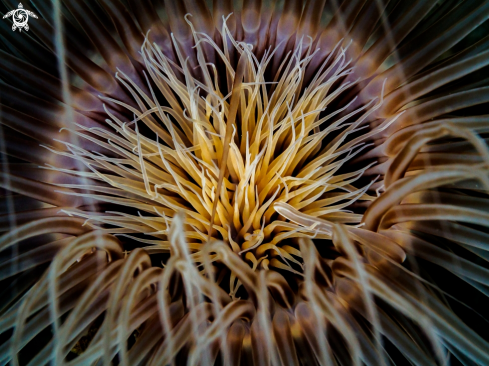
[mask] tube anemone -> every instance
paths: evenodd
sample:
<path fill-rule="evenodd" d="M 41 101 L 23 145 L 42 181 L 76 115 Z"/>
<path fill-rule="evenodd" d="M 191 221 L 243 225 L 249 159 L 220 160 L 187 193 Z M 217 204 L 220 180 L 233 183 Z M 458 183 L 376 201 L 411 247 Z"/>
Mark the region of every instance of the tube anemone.
<path fill-rule="evenodd" d="M 65 0 L 52 2 L 32 1 L 26 8 L 40 16 L 29 23 L 30 32 L 14 33 L 6 21 L 0 25 L 2 204 L 0 247 L 0 361 L 14 365 L 167 365 L 388 365 L 489 364 L 489 335 L 485 326 L 489 291 L 489 150 L 487 144 L 489 116 L 481 114 L 489 104 L 489 39 L 486 35 L 489 1 L 327 1 L 178 1 Z M 18 6 L 13 1 L 4 0 L 2 11 Z"/>

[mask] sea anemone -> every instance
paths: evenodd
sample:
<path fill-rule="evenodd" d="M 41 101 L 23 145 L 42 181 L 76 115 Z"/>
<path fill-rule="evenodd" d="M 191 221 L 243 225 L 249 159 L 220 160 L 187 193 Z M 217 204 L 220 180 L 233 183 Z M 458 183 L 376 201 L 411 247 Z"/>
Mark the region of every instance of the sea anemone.
<path fill-rule="evenodd" d="M 0 364 L 55 365 L 296 365 L 489 364 L 489 335 L 486 322 L 489 291 L 489 115 L 481 114 L 489 105 L 489 38 L 488 33 L 489 1 L 326 0 L 156 1 L 143 0 L 33 1 L 24 8 L 40 16 L 29 21 L 29 32 L 13 32 L 6 18 L 0 26 L 2 213 L 0 244 Z M 17 6 L 13 0 L 3 0 L 2 15 Z"/>

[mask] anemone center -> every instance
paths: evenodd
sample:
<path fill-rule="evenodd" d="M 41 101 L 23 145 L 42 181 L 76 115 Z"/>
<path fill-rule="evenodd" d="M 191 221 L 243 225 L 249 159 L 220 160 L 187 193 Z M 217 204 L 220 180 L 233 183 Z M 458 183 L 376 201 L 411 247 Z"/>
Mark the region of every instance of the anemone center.
<path fill-rule="evenodd" d="M 71 156 L 83 162 L 90 170 L 86 172 L 77 172 L 97 183 L 76 187 L 89 190 L 92 198 L 116 208 L 102 212 L 70 211 L 69 214 L 86 217 L 90 225 L 131 240 L 143 243 L 150 253 L 169 253 L 168 230 L 175 215 L 180 211 L 186 215 L 184 230 L 193 261 L 202 262 L 201 250 L 211 232 L 213 238 L 225 241 L 253 267 L 274 267 L 296 272 L 301 266 L 299 250 L 286 241 L 299 237 L 331 238 L 331 233 L 324 221 L 359 225 L 363 216 L 348 209 L 355 201 L 375 199 L 366 193 L 371 184 L 358 187 L 354 184 L 371 165 L 352 171 L 342 171 L 343 167 L 366 147 L 364 140 L 391 122 L 387 120 L 373 131 L 362 133 L 366 117 L 380 105 L 376 100 L 346 114 L 349 104 L 340 109 L 331 107 L 332 101 L 349 86 L 349 82 L 338 83 L 352 72 L 341 48 L 335 48 L 310 80 L 305 80 L 306 70 L 314 54 L 310 46 L 306 50 L 300 45 L 286 56 L 272 78 L 268 77 L 274 52 L 268 49 L 259 61 L 248 44 L 235 42 L 223 24 L 223 33 L 229 37 L 221 48 L 207 35 L 194 32 L 196 54 L 185 55 L 174 40 L 179 62 L 175 63 L 164 54 L 157 44 L 144 43 L 141 52 L 145 66 L 146 84 L 132 80 L 122 72 L 116 76 L 132 95 L 133 104 L 105 97 L 107 102 L 115 104 L 129 113 L 123 114 L 106 107 L 108 129 L 93 128 L 76 134 L 103 147 L 108 154 L 95 153 L 81 147 L 69 145 Z M 219 56 L 218 60 L 209 60 L 203 47 L 204 42 L 213 47 Z M 237 68 L 232 62 L 240 59 Z"/>

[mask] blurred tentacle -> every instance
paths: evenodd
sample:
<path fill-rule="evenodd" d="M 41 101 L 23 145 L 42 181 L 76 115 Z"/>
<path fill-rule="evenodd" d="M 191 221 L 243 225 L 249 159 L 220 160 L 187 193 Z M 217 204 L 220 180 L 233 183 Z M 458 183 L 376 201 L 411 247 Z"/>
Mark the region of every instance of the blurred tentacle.
<path fill-rule="evenodd" d="M 417 0 L 410 5 L 407 10 L 403 12 L 401 16 L 392 24 L 381 22 L 382 34 L 375 42 L 360 58 L 357 62 L 354 71 L 346 80 L 354 80 L 358 77 L 365 79 L 371 76 L 378 68 L 387 57 L 418 23 L 422 21 L 423 17 L 435 6 L 436 2 L 434 1 Z"/>
<path fill-rule="evenodd" d="M 473 9 L 468 9 L 467 14 L 463 13 L 463 19 L 458 13 L 456 17 L 457 21 L 448 16 L 440 21 L 439 28 L 445 30 L 440 34 L 435 31 L 436 37 L 424 35 L 419 35 L 420 38 L 410 41 L 416 45 L 412 52 L 401 58 L 401 61 L 397 65 L 375 77 L 364 90 L 362 90 L 359 96 L 366 99 L 369 99 L 377 94 L 384 80 L 387 79 L 385 88 L 386 92 L 390 92 L 433 60 L 438 56 L 461 40 L 475 28 L 487 19 L 489 15 L 489 4 L 483 3 Z M 421 42 L 421 47 L 418 43 Z"/>
<path fill-rule="evenodd" d="M 119 0 L 100 0 L 101 4 L 110 16 L 114 24 L 123 43 L 131 57 L 136 60 L 140 60 L 140 56 L 139 53 L 140 47 L 144 40 L 144 36 L 137 27 L 128 10 Z"/>

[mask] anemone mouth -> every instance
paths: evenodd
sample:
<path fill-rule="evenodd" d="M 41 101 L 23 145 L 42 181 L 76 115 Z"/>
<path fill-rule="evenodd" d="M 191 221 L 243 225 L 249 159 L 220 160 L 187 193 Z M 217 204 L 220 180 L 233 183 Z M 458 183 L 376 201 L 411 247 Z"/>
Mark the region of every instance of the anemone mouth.
<path fill-rule="evenodd" d="M 438 8 L 428 1 L 343 1 L 338 8 L 326 1 L 244 2 L 215 1 L 211 8 L 203 1 L 168 2 L 100 0 L 98 5 L 70 0 L 34 5 L 43 18 L 31 26 L 30 48 L 1 28 L 2 127 L 2 174 L 7 210 L 1 221 L 0 281 L 7 286 L 0 303 L 0 361 L 15 364 L 124 364 L 384 365 L 406 362 L 423 365 L 447 364 L 452 361 L 470 365 L 489 363 L 487 332 L 477 324 L 485 322 L 489 277 L 487 261 L 489 184 L 488 115 L 479 115 L 489 100 L 487 81 L 479 77 L 489 65 L 488 40 L 480 31 L 489 14 L 489 2 L 445 2 Z M 458 279 L 462 294 L 451 291 Z M 31 83 L 22 83 L 24 72 L 31 76 Z M 42 54 L 38 69 L 30 65 Z M 464 294 L 477 294 L 478 303 Z"/>

